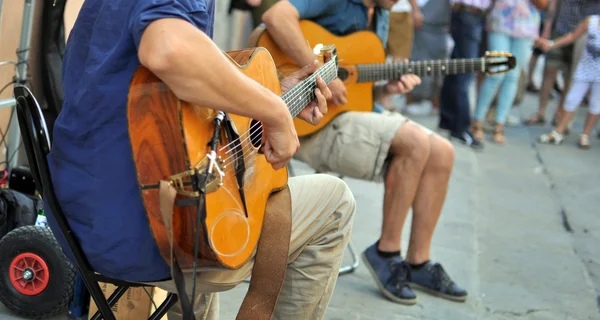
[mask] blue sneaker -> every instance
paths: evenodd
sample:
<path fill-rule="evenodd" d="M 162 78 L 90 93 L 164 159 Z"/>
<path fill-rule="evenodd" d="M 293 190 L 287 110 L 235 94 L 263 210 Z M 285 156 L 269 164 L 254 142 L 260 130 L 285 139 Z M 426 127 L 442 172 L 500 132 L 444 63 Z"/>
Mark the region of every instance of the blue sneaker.
<path fill-rule="evenodd" d="M 468 293 L 453 282 L 442 266 L 438 263 L 427 262 L 426 264 L 418 269 L 411 269 L 410 276 L 410 285 L 416 289 L 419 289 L 434 295 L 454 301 L 461 302 L 466 301 Z"/>
<path fill-rule="evenodd" d="M 392 301 L 403 304 L 412 305 L 416 303 L 416 295 L 408 285 L 408 281 L 410 277 L 410 265 L 400 257 L 384 258 L 379 256 L 377 252 L 376 243 L 365 250 L 362 254 L 362 259 L 385 297 Z"/>

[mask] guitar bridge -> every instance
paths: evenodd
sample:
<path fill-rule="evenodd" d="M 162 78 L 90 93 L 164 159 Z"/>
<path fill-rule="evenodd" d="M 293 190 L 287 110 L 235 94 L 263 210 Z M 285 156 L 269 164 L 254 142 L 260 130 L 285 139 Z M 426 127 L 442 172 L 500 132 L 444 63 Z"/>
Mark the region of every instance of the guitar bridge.
<path fill-rule="evenodd" d="M 205 193 L 215 192 L 219 187 L 223 185 L 223 181 L 225 166 L 222 159 L 213 151 L 212 151 L 192 169 L 176 174 L 171 176 L 169 182 L 176 190 L 178 194 L 190 197 L 196 197 L 201 196 L 199 192 L 194 190 L 192 186 L 194 181 L 192 179 L 197 172 L 203 172 L 206 177 L 206 181 L 200 183 L 205 183 Z"/>

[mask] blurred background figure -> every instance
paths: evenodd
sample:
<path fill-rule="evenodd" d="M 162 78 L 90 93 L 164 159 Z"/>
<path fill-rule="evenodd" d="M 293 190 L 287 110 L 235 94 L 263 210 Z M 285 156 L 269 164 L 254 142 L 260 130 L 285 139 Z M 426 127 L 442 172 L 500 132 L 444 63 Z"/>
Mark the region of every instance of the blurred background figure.
<path fill-rule="evenodd" d="M 439 129 L 449 131 L 450 137 L 458 140 L 473 148 L 479 149 L 484 146 L 474 138 L 470 130 L 471 119 L 470 114 L 469 87 L 473 82 L 474 74 L 459 74 L 445 77 L 440 95 L 440 112 Z M 491 0 L 451 0 L 451 10 L 450 32 L 454 42 L 454 47 L 450 59 L 463 59 L 476 58 L 479 52 L 486 15 L 492 4 Z"/>
<path fill-rule="evenodd" d="M 378 20 L 379 24 L 373 26 L 375 31 L 385 44 L 387 61 L 401 61 L 411 58 L 411 51 L 413 46 L 414 30 L 423 23 L 423 16 L 420 9 L 415 0 L 398 0 L 387 13 L 381 14 L 377 19 L 388 19 L 387 23 Z M 384 109 L 397 111 L 401 109 L 404 104 L 404 95 L 387 95 L 377 99 L 375 109 L 380 112 L 382 108 Z"/>
<path fill-rule="evenodd" d="M 421 25 L 414 24 L 414 35 L 412 48 L 412 52 L 410 56 L 411 60 L 436 60 L 447 59 L 449 55 L 448 50 L 448 34 L 449 30 L 451 9 L 449 0 L 418 0 L 417 4 L 423 17 Z M 434 76 L 422 77 L 422 83 L 414 89 L 411 93 L 407 94 L 407 100 L 406 113 L 410 115 L 427 115 L 433 112 L 439 112 L 439 97 L 443 76 Z"/>
<path fill-rule="evenodd" d="M 573 63 L 575 43 L 567 46 L 548 51 L 546 57 L 542 84 L 539 95 L 539 110 L 530 118 L 524 122 L 527 125 L 546 125 L 546 110 L 549 98 L 552 90 L 555 86 L 557 75 L 559 71 L 563 72 L 564 85 L 562 89 L 560 101 L 553 118 L 552 125 L 556 125 L 561 111 L 564 106 L 566 95 L 569 89 L 574 67 Z M 573 31 L 585 16 L 584 7 L 586 0 L 554 0 L 549 4 L 543 32 L 541 37 L 548 39 L 560 37 Z"/>
<path fill-rule="evenodd" d="M 538 41 L 538 45 L 542 47 L 544 51 L 562 47 L 571 44 L 580 38 L 584 37 L 584 33 L 587 31 L 587 39 L 582 57 L 577 66 L 573 79 L 573 83 L 567 95 L 565 106 L 556 128 L 549 133 L 539 136 L 538 141 L 542 143 L 548 143 L 561 144 L 564 138 L 564 133 L 576 110 L 581 103 L 588 92 L 591 92 L 590 104 L 583 131 L 578 142 L 579 147 L 586 149 L 590 148 L 589 137 L 600 115 L 600 15 L 592 15 L 585 19 L 578 27 L 575 31 L 552 41 L 542 38 Z"/>
<path fill-rule="evenodd" d="M 487 20 L 487 46 L 489 51 L 500 51 L 509 52 L 516 58 L 517 66 L 507 73 L 486 76 L 479 91 L 477 104 L 474 116 L 474 121 L 471 129 L 474 137 L 477 141 L 482 142 L 484 138 L 483 123 L 493 99 L 499 90 L 493 141 L 501 144 L 505 142 L 504 125 L 517 93 L 521 71 L 531 54 L 531 48 L 534 41 L 538 36 L 538 30 L 540 23 L 539 9 L 546 8 L 547 0 L 496 0 Z"/>

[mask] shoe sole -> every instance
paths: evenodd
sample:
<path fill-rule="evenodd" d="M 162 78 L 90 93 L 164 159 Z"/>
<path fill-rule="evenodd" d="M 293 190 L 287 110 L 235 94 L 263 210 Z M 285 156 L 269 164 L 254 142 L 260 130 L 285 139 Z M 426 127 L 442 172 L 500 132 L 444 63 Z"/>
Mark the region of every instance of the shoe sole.
<path fill-rule="evenodd" d="M 363 261 L 373 278 L 374 278 L 377 285 L 380 290 L 387 299 L 392 301 L 398 303 L 406 305 L 412 305 L 416 304 L 416 298 L 414 299 L 402 299 L 397 297 L 385 289 L 383 285 L 379 279 L 376 273 L 372 268 L 369 262 L 364 253 L 361 256 L 361 257 Z"/>
<path fill-rule="evenodd" d="M 409 283 L 412 288 L 420 290 L 432 295 L 456 302 L 465 302 L 467 299 L 468 295 L 463 297 L 459 297 L 446 294 L 421 285 L 413 282 L 409 282 Z"/>

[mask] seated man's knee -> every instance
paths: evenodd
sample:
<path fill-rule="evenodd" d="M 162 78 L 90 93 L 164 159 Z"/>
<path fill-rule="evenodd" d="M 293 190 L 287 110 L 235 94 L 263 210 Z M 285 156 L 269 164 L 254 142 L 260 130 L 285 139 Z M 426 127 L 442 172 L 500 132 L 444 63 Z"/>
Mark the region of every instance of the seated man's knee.
<path fill-rule="evenodd" d="M 410 159 L 417 163 L 425 164 L 429 157 L 430 151 L 430 141 L 429 136 L 426 131 L 418 125 L 412 122 L 408 122 L 400 127 L 393 139 L 390 151 L 395 156 L 407 159 Z"/>
<path fill-rule="evenodd" d="M 454 146 L 446 139 L 440 136 L 433 134 L 435 135 L 431 135 L 431 147 L 430 162 L 435 168 L 433 169 L 440 171 L 447 172 L 451 172 L 453 168 L 455 155 Z"/>
<path fill-rule="evenodd" d="M 340 215 L 339 219 L 344 220 L 352 220 L 355 212 L 356 203 L 352 192 L 346 182 L 339 178 L 328 174 L 324 174 L 327 178 L 327 184 L 331 187 L 327 188 L 332 191 L 330 191 L 330 199 L 336 202 L 336 206 L 332 213 Z"/>

